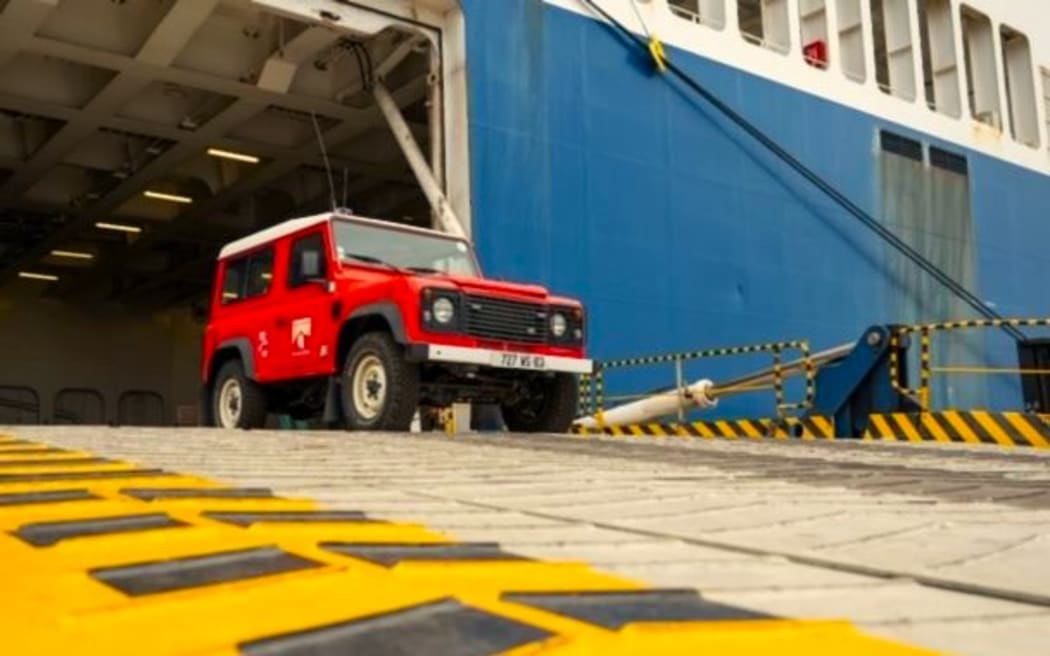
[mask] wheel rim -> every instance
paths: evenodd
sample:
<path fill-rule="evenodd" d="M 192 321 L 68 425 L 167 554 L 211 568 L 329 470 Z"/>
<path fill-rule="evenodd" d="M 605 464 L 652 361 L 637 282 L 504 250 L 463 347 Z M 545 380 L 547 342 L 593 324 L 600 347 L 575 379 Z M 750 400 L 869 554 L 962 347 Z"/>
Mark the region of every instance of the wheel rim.
<path fill-rule="evenodd" d="M 243 396 L 241 386 L 238 380 L 232 378 L 225 381 L 220 388 L 218 407 L 218 412 L 221 426 L 225 428 L 236 428 L 241 416 L 243 404 Z"/>
<path fill-rule="evenodd" d="M 352 400 L 355 411 L 359 418 L 365 421 L 375 420 L 383 410 L 387 394 L 387 377 L 386 370 L 380 358 L 374 355 L 366 355 L 359 360 L 354 369 L 352 379 Z"/>

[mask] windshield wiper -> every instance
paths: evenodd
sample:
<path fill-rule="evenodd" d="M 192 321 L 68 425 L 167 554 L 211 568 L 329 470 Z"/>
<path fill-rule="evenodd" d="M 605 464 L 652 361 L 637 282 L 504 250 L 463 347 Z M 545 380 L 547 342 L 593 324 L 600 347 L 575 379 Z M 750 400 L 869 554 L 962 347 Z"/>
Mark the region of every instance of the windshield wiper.
<path fill-rule="evenodd" d="M 416 273 L 427 274 L 432 274 L 445 275 L 446 272 L 430 267 L 416 266 L 410 266 L 405 268 L 408 270 Z"/>
<path fill-rule="evenodd" d="M 387 267 L 393 270 L 403 272 L 407 271 L 415 273 L 426 274 L 434 274 L 445 275 L 445 272 L 429 267 L 418 266 L 402 267 L 392 264 L 376 257 L 364 254 L 350 253 L 345 253 L 343 257 L 363 262 Z"/>
<path fill-rule="evenodd" d="M 396 270 L 401 270 L 400 268 L 379 258 L 372 256 L 363 254 L 351 253 L 345 253 L 343 257 L 371 264 L 374 264 L 387 267 Z"/>

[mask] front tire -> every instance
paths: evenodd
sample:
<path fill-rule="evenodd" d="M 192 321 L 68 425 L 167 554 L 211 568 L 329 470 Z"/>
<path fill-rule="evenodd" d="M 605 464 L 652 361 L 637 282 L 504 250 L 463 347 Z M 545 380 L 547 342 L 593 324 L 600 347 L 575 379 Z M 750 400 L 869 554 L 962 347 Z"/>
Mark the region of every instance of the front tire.
<path fill-rule="evenodd" d="M 260 386 L 246 376 L 239 360 L 232 360 L 223 364 L 215 378 L 212 387 L 212 416 L 214 425 L 220 428 L 233 429 L 244 429 L 259 428 L 265 425 L 267 416 L 266 397 Z"/>
<path fill-rule="evenodd" d="M 347 427 L 351 430 L 374 431 L 409 431 L 417 407 L 419 396 L 419 371 L 417 366 L 405 360 L 402 350 L 389 334 L 381 332 L 366 333 L 354 343 L 345 362 L 342 378 L 341 404 Z"/>
<path fill-rule="evenodd" d="M 529 384 L 527 396 L 514 403 L 502 406 L 503 418 L 508 429 L 513 432 L 538 433 L 567 433 L 577 413 L 579 394 L 576 376 L 566 373 L 558 373 L 552 378 L 539 378 Z"/>

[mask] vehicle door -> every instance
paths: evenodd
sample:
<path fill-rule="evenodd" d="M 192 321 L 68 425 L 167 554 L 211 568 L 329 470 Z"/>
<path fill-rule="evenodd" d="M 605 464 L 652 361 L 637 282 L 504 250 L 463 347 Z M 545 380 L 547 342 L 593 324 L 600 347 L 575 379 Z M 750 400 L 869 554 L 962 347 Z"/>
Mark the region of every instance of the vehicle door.
<path fill-rule="evenodd" d="M 254 377 L 262 382 L 273 376 L 268 345 L 269 339 L 265 327 L 274 308 L 276 296 L 273 292 L 275 252 L 272 244 L 263 248 L 231 258 L 223 264 L 221 284 L 217 287 L 214 302 L 217 308 L 210 328 L 215 334 L 207 336 L 218 346 L 236 343 L 247 346 L 250 350 Z"/>
<path fill-rule="evenodd" d="M 328 231 L 323 226 L 291 238 L 289 246 L 283 253 L 286 260 L 283 277 L 284 288 L 274 318 L 273 341 L 271 346 L 282 380 L 332 374 L 338 329 L 337 297 L 329 291 L 333 272 Z"/>

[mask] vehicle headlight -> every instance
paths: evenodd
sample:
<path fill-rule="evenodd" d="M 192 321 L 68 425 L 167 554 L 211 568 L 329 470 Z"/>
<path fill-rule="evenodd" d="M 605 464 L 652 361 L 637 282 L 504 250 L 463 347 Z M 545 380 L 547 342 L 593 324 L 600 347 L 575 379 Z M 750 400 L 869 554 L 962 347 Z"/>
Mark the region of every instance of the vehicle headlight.
<path fill-rule="evenodd" d="M 566 333 L 568 326 L 567 318 L 562 314 L 556 312 L 551 315 L 550 324 L 551 334 L 557 338 L 562 338 Z"/>
<path fill-rule="evenodd" d="M 432 312 L 435 322 L 439 324 L 449 324 L 454 317 L 455 311 L 455 307 L 452 301 L 445 297 L 440 297 L 434 301 L 432 308 Z"/>

